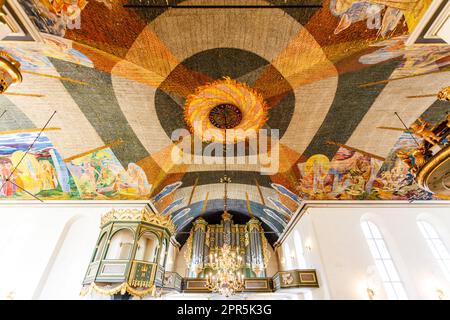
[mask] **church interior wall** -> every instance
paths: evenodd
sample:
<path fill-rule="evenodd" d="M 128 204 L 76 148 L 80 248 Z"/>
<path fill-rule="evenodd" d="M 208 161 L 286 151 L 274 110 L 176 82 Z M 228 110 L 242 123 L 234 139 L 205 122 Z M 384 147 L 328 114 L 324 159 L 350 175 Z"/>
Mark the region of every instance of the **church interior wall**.
<path fill-rule="evenodd" d="M 410 207 L 360 207 L 344 206 L 334 207 L 309 207 L 271 255 L 267 275 L 272 276 L 278 271 L 297 269 L 316 269 L 320 288 L 297 291 L 290 290 L 282 297 L 287 298 L 293 294 L 298 298 L 329 299 L 368 299 L 367 288 L 369 281 L 377 299 L 387 299 L 382 284 L 374 269 L 374 262 L 360 225 L 361 219 L 368 219 L 379 227 L 399 273 L 409 299 L 437 299 L 437 289 L 448 295 L 450 284 L 431 252 L 417 225 L 417 219 L 426 220 L 435 227 L 446 246 L 450 248 L 448 207 L 426 206 Z M 18 205 L 0 206 L 0 218 L 8 227 L 0 233 L 0 275 L 1 279 L 0 294 L 2 298 L 12 297 L 16 299 L 80 299 L 79 294 L 82 282 L 98 236 L 101 215 L 111 209 L 111 205 L 71 205 Z M 171 244 L 169 250 L 167 271 L 177 271 L 181 276 L 186 276 L 185 245 L 179 249 Z M 297 243 L 296 232 L 300 235 L 303 255 L 299 259 Z"/>

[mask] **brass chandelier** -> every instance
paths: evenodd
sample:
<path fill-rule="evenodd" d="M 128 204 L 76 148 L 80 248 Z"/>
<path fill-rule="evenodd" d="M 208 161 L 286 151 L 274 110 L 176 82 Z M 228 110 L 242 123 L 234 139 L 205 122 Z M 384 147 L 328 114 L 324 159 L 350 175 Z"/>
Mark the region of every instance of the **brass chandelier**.
<path fill-rule="evenodd" d="M 231 249 L 230 245 L 226 244 L 221 250 L 220 254 L 210 254 L 208 267 L 215 271 L 213 275 L 212 271 L 206 275 L 206 287 L 211 291 L 228 297 L 244 289 L 244 274 L 240 272 L 240 271 L 243 266 L 243 259 L 241 255 L 236 254 L 236 252 Z"/>
<path fill-rule="evenodd" d="M 243 290 L 244 288 L 244 274 L 240 271 L 244 266 L 242 257 L 237 250 L 232 250 L 231 245 L 230 233 L 225 232 L 224 237 L 224 244 L 218 255 L 216 251 L 216 253 L 209 255 L 209 262 L 207 266 L 214 271 L 206 275 L 206 286 L 211 292 L 218 293 L 227 297 Z M 224 159 L 224 177 L 219 181 L 224 184 L 224 201 L 223 216 L 229 216 L 227 202 L 228 199 L 227 186 L 232 180 L 227 176 L 227 164 L 225 151 L 226 149 L 226 142 L 223 143 Z M 224 117 L 225 126 L 223 127 L 224 132 L 224 136 L 226 136 L 227 120 L 227 115 L 225 112 Z"/>

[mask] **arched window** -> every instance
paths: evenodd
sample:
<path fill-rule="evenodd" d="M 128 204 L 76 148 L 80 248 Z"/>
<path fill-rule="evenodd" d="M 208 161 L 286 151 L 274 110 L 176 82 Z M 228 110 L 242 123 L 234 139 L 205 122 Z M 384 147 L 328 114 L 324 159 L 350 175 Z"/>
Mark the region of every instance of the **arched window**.
<path fill-rule="evenodd" d="M 107 236 L 106 233 L 104 233 L 101 238 L 95 252 L 95 254 L 92 262 L 93 262 L 97 261 L 101 259 L 101 257 L 106 241 Z"/>
<path fill-rule="evenodd" d="M 106 257 L 107 260 L 125 260 L 130 258 L 131 252 L 133 246 L 134 238 L 133 232 L 127 229 L 123 229 L 116 232 L 111 239 L 111 240 Z"/>
<path fill-rule="evenodd" d="M 445 245 L 432 225 L 426 221 L 422 220 L 417 221 L 418 226 L 428 245 L 434 257 L 438 262 L 440 266 L 446 277 L 450 280 L 450 256 L 448 251 Z"/>
<path fill-rule="evenodd" d="M 306 268 L 306 263 L 304 255 L 303 246 L 301 238 L 299 233 L 298 230 L 295 230 L 294 235 L 294 241 L 297 259 L 298 267 L 301 268 Z"/>
<path fill-rule="evenodd" d="M 159 245 L 159 239 L 155 234 L 150 232 L 145 232 L 140 238 L 138 242 L 138 246 L 136 251 L 135 258 L 137 260 L 148 262 L 156 262 Z"/>
<path fill-rule="evenodd" d="M 377 226 L 373 222 L 366 220 L 361 221 L 361 226 L 377 268 L 387 294 L 388 298 L 392 300 L 399 299 L 407 299 L 406 293 L 404 289 L 403 285 L 385 242 Z"/>

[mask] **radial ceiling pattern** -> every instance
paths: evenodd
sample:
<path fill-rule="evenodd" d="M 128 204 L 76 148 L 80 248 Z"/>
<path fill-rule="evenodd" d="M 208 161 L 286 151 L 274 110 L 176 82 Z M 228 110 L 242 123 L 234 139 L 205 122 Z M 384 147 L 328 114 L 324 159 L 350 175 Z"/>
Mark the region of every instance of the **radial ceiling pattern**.
<path fill-rule="evenodd" d="M 38 133 L 29 129 L 42 127 L 54 112 L 58 111 L 14 174 L 18 186 L 7 184 L 0 194 L 5 199 L 31 199 L 21 188 L 42 199 L 151 199 L 162 212 L 173 216 L 180 231 L 186 228 L 196 216 L 218 211 L 223 206 L 224 186 L 220 181 L 224 174 L 221 137 L 205 137 L 204 131 L 211 127 L 221 134 L 225 125 L 231 128 L 278 130 L 279 141 L 271 140 L 267 151 L 246 143 L 244 155 L 227 157 L 228 195 L 232 211 L 259 217 L 267 230 L 280 234 L 302 199 L 430 199 L 438 198 L 419 189 L 394 151 L 412 145 L 411 136 L 403 132 L 396 111 L 408 125 L 421 116 L 431 122 L 436 121 L 449 110 L 449 105 L 429 97 L 412 100 L 409 96 L 436 92 L 450 81 L 450 73 L 446 71 L 450 54 L 449 46 L 422 46 L 420 50 L 405 50 L 404 42 L 431 1 L 371 0 L 363 2 L 351 0 L 310 1 L 307 8 L 293 8 L 298 1 L 248 1 L 244 4 L 290 6 L 285 8 L 195 8 L 183 9 L 123 7 L 133 1 L 90 0 L 68 5 L 63 1 L 19 0 L 29 17 L 43 33 L 44 42 L 33 46 L 16 43 L 0 43 L 2 48 L 21 62 L 25 72 L 23 83 L 11 89 L 15 93 L 42 96 L 0 95 L 0 106 L 7 111 L 0 120 L 0 161 L 5 172 L 16 165 Z M 189 150 L 190 138 L 200 137 L 201 150 Z M 183 5 L 220 3 L 205 1 L 182 1 Z M 243 1 L 227 1 L 223 3 L 240 5 Z M 227 146 L 239 147 L 236 139 Z M 405 77 L 397 81 L 372 82 Z M 225 124 L 224 111 L 230 122 Z"/>

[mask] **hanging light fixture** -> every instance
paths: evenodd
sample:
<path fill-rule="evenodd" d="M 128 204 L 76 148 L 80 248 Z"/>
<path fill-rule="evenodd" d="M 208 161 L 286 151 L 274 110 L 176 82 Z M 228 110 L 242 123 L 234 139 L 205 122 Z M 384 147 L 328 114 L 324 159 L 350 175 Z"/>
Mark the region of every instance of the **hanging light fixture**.
<path fill-rule="evenodd" d="M 227 244 L 223 246 L 219 255 L 211 253 L 209 267 L 214 270 L 214 274 L 211 272 L 206 275 L 207 287 L 210 291 L 219 293 L 227 297 L 236 293 L 244 289 L 244 274 L 240 272 L 240 271 L 243 266 L 243 260 L 242 256 L 233 251 L 230 246 Z"/>
<path fill-rule="evenodd" d="M 210 254 L 208 266 L 214 271 L 206 275 L 206 287 L 211 291 L 228 297 L 244 289 L 244 274 L 240 271 L 244 265 L 244 260 L 237 250 L 232 250 L 230 243 L 230 236 L 226 231 L 224 234 L 224 245 L 218 254 Z M 227 175 L 226 148 L 226 143 L 224 138 L 223 146 L 224 168 L 224 177 L 220 179 L 220 182 L 224 184 L 224 198 L 223 217 L 229 217 L 228 208 L 228 192 L 227 185 L 232 181 Z M 227 113 L 223 112 L 222 116 L 225 125 L 222 128 L 224 132 L 224 137 L 226 137 L 226 133 L 228 121 Z"/>

